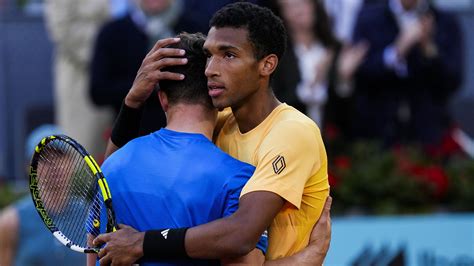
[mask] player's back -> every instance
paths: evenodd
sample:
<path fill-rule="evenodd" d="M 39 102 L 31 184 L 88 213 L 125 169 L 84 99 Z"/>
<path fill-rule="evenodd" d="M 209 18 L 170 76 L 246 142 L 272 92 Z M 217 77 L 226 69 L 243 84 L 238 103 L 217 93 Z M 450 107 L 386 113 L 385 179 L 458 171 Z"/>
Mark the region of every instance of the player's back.
<path fill-rule="evenodd" d="M 161 228 L 175 228 L 196 226 L 228 215 L 235 211 L 238 207 L 238 199 L 242 188 L 254 171 L 254 167 L 236 160 L 223 152 L 201 134 L 182 133 L 164 129 L 151 134 L 134 140 L 112 155 L 103 165 L 103 171 L 108 181 L 118 222 L 129 225 L 140 231 Z M 174 264 L 184 265 L 187 261 L 173 261 Z M 200 261 L 207 265 L 210 261 Z M 193 265 L 199 261 L 192 261 Z"/>

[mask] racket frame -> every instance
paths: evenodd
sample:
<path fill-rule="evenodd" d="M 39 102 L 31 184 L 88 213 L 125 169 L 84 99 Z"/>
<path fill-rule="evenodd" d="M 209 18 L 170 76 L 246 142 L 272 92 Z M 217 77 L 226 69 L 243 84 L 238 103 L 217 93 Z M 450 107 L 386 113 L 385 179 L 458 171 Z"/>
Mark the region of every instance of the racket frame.
<path fill-rule="evenodd" d="M 112 197 L 106 180 L 100 168 L 92 156 L 87 152 L 83 146 L 73 139 L 65 135 L 51 135 L 42 139 L 35 149 L 31 162 L 29 170 L 29 187 L 33 202 L 38 213 L 45 225 L 52 233 L 57 240 L 67 247 L 75 251 L 85 253 L 98 253 L 101 249 L 93 247 L 82 247 L 74 243 L 58 229 L 53 220 L 49 217 L 42 200 L 39 195 L 37 167 L 41 152 L 48 143 L 54 140 L 58 140 L 66 143 L 81 155 L 88 166 L 96 178 L 106 207 L 107 215 L 107 224 L 106 231 L 111 232 L 116 231 L 117 226 L 114 211 L 112 205 Z"/>

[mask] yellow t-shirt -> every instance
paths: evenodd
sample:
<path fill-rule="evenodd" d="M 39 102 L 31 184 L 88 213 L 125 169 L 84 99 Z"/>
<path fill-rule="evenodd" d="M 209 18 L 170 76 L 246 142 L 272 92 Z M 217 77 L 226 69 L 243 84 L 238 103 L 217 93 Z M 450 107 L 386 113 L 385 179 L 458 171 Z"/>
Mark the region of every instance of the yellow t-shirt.
<path fill-rule="evenodd" d="M 217 146 L 237 159 L 251 164 L 256 167 L 255 172 L 243 189 L 241 195 L 255 191 L 268 191 L 278 194 L 287 201 L 282 209 L 274 219 L 269 229 L 269 245 L 266 256 L 269 260 L 291 255 L 307 246 L 312 229 L 321 214 L 326 198 L 329 193 L 329 186 L 327 172 L 327 156 L 319 129 L 312 120 L 294 108 L 286 104 L 281 104 L 258 126 L 245 134 L 241 134 L 233 115 L 227 111 L 220 115 L 220 119 L 225 119 L 216 141 Z"/>

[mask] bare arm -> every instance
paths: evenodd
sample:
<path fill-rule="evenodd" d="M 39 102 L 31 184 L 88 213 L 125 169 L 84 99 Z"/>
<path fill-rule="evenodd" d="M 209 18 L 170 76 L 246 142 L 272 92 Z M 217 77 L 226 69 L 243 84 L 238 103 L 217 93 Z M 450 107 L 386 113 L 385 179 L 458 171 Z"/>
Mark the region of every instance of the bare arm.
<path fill-rule="evenodd" d="M 227 266 L 236 265 L 263 265 L 265 262 L 265 257 L 261 250 L 260 250 L 256 248 L 251 251 L 251 252 L 244 256 L 236 258 L 231 258 L 221 259 L 221 265 Z"/>
<path fill-rule="evenodd" d="M 18 237 L 18 227 L 19 223 L 17 211 L 11 207 L 7 207 L 0 215 L 0 265 L 4 266 L 8 266 L 13 265 L 14 260 L 14 256 L 16 252 Z"/>

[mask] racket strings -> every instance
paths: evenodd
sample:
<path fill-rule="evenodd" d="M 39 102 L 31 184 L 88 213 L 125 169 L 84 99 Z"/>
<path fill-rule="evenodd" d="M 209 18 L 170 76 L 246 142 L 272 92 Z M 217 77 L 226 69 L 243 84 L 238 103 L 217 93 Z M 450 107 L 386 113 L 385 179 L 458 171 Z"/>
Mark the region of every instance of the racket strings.
<path fill-rule="evenodd" d="M 40 196 L 43 200 L 45 209 L 53 220 L 57 228 L 75 244 L 83 247 L 87 247 L 87 234 L 93 232 L 95 228 L 93 224 L 95 219 L 100 220 L 101 200 L 98 189 L 97 178 L 84 160 L 83 156 L 67 143 L 60 140 L 53 140 L 44 147 L 38 162 L 38 186 L 40 189 Z"/>

